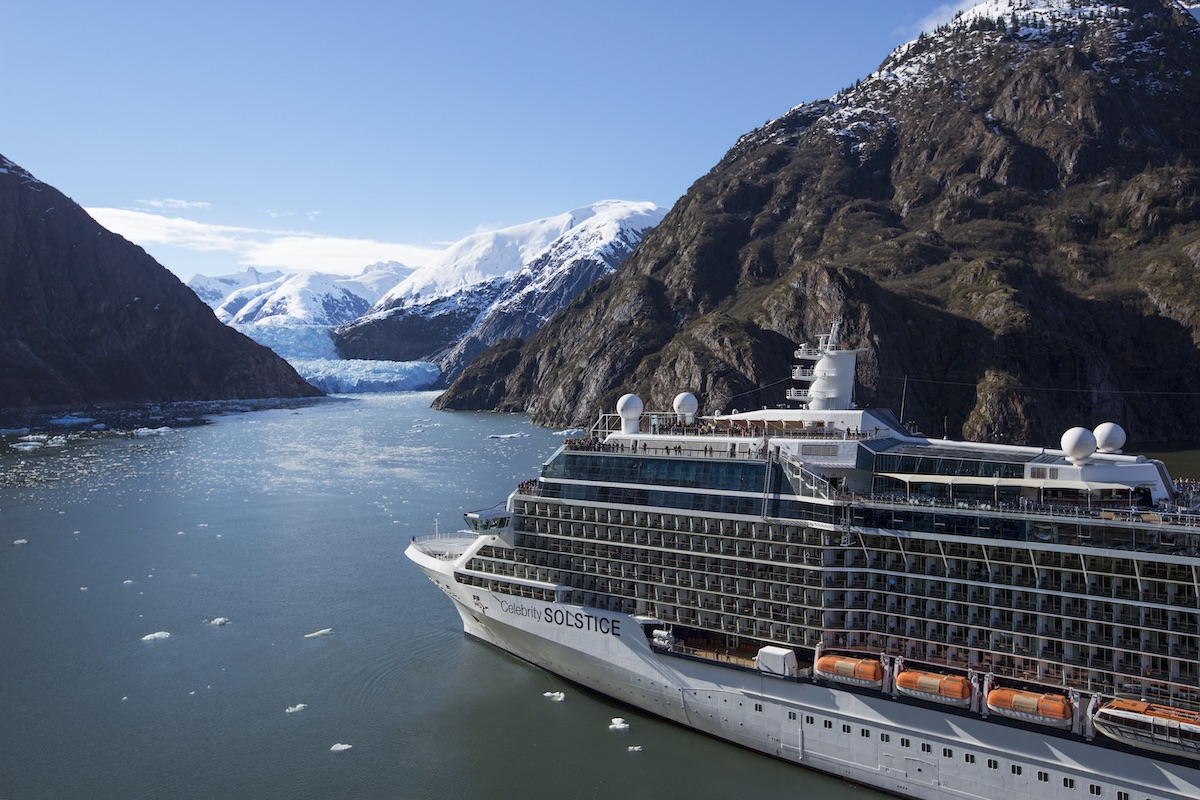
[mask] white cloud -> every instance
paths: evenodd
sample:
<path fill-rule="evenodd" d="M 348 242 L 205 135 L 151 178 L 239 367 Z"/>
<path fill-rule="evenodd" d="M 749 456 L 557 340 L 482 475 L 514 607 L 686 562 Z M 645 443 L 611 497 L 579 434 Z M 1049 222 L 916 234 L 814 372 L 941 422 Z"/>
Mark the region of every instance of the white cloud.
<path fill-rule="evenodd" d="M 915 29 L 912 33 L 913 37 L 922 32 L 931 33 L 938 27 L 952 21 L 956 14 L 978 5 L 979 0 L 958 0 L 957 2 L 945 3 L 934 8 L 922 19 L 916 23 Z"/>
<path fill-rule="evenodd" d="M 103 226 L 150 251 L 160 248 L 177 248 L 188 251 L 209 253 L 220 252 L 232 253 L 239 265 L 291 271 L 316 271 L 356 274 L 369 264 L 381 261 L 398 261 L 412 267 L 422 266 L 443 248 L 426 245 L 384 242 L 374 240 L 323 236 L 301 230 L 275 230 L 211 224 L 183 218 L 127 209 L 91 208 L 87 212 Z M 218 267 L 212 274 L 224 274 L 228 271 Z M 166 264 L 170 259 L 158 259 Z"/>
<path fill-rule="evenodd" d="M 209 208 L 211 204 L 205 201 L 191 201 L 169 198 L 162 199 L 138 200 L 139 204 L 154 208 L 172 209 L 176 210 L 181 209 L 205 209 Z"/>

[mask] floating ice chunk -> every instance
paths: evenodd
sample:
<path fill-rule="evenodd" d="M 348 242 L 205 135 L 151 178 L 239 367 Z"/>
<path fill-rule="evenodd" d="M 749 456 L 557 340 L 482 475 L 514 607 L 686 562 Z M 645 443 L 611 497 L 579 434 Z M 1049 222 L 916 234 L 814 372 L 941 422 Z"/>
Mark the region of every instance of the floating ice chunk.
<path fill-rule="evenodd" d="M 153 428 L 143 427 L 135 429 L 131 432 L 134 437 L 142 437 L 164 435 L 173 432 L 173 429 L 168 426 L 161 426 L 163 427 Z"/>
<path fill-rule="evenodd" d="M 501 434 L 492 434 L 488 435 L 487 439 L 507 439 L 524 438 L 529 436 L 529 434 L 521 432 L 515 432 L 517 433 Z"/>
<path fill-rule="evenodd" d="M 20 441 L 12 444 L 11 446 L 16 449 L 23 451 L 30 451 L 38 449 L 42 447 L 44 443 L 37 441 Z"/>
<path fill-rule="evenodd" d="M 586 431 L 581 428 L 569 428 L 560 431 L 554 432 L 555 436 L 573 437 L 585 435 Z"/>
<path fill-rule="evenodd" d="M 135 582 L 134 581 L 130 579 L 126 579 L 128 580 L 123 581 L 123 585 L 131 585 Z"/>
<path fill-rule="evenodd" d="M 303 638 L 310 638 L 327 637 L 333 634 L 333 628 L 326 628 L 311 633 L 305 634 Z"/>
<path fill-rule="evenodd" d="M 608 729 L 612 730 L 625 730 L 629 728 L 629 725 L 624 718 L 617 717 L 612 719 Z"/>
<path fill-rule="evenodd" d="M 548 698 L 556 702 L 562 702 L 565 698 L 565 694 L 560 691 L 553 692 L 547 691 L 549 692 L 544 692 L 543 696 Z"/>
<path fill-rule="evenodd" d="M 209 624 L 216 626 L 223 626 L 229 624 L 229 619 L 224 617 L 218 617 L 209 621 Z"/>
<path fill-rule="evenodd" d="M 171 634 L 166 631 L 157 631 L 159 632 L 152 633 L 142 637 L 142 641 L 148 641 L 169 638 Z"/>
<path fill-rule="evenodd" d="M 289 707 L 285 709 L 285 713 L 289 714 L 301 711 L 308 707 L 306 703 L 300 703 Z"/>
<path fill-rule="evenodd" d="M 82 586 L 81 588 L 80 586 L 80 591 L 87 591 L 88 587 L 86 586 Z"/>
<path fill-rule="evenodd" d="M 83 417 L 72 414 L 67 414 L 60 417 L 53 418 L 48 420 L 49 424 L 62 427 L 74 427 L 91 424 L 97 421 L 93 418 Z"/>
<path fill-rule="evenodd" d="M 632 745 L 627 747 L 627 752 L 638 752 L 642 751 L 642 745 Z"/>
<path fill-rule="evenodd" d="M 13 541 L 12 544 L 15 546 L 25 545 L 28 544 L 28 540 L 23 538 L 19 539 Z"/>
<path fill-rule="evenodd" d="M 336 743 L 330 747 L 330 751 L 335 752 L 339 752 L 351 749 L 353 745 L 342 743 Z"/>

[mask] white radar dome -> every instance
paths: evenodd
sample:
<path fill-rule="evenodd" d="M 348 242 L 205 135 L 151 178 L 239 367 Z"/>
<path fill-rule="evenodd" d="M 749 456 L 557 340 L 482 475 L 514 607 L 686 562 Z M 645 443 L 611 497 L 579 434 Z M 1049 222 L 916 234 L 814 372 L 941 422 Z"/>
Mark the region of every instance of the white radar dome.
<path fill-rule="evenodd" d="M 1120 452 L 1127 440 L 1126 433 L 1120 425 L 1112 422 L 1103 422 L 1094 429 L 1093 433 L 1096 440 L 1097 448 L 1100 452 L 1111 453 Z"/>
<path fill-rule="evenodd" d="M 675 397 L 673 403 L 674 410 L 677 414 L 690 416 L 695 414 L 698 409 L 698 400 L 691 392 L 682 392 Z"/>
<path fill-rule="evenodd" d="M 1060 441 L 1060 445 L 1070 461 L 1077 464 L 1083 462 L 1096 451 L 1097 441 L 1092 431 L 1082 427 L 1073 427 L 1063 434 Z"/>
<path fill-rule="evenodd" d="M 617 403 L 616 408 L 617 414 L 624 419 L 635 418 L 641 415 L 644 409 L 644 405 L 642 400 L 637 395 L 629 393 L 620 397 Z"/>
<path fill-rule="evenodd" d="M 639 432 L 640 417 L 644 408 L 643 401 L 635 394 L 625 394 L 618 399 L 616 410 L 622 421 L 621 429 L 624 434 L 635 434 Z"/>

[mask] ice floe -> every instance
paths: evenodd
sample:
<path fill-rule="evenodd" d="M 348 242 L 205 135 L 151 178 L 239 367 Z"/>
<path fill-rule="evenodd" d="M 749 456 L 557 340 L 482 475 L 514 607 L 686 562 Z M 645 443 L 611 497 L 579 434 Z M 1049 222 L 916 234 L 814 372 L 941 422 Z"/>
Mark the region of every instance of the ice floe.
<path fill-rule="evenodd" d="M 548 691 L 543 693 L 543 696 L 548 698 L 556 702 L 562 702 L 565 698 L 565 694 L 560 691 Z"/>
<path fill-rule="evenodd" d="M 336 743 L 330 747 L 330 751 L 335 752 L 339 752 L 351 749 L 353 745 L 342 743 Z"/>
<path fill-rule="evenodd" d="M 639 752 L 643 749 L 641 745 L 631 745 L 627 747 L 627 752 Z"/>
<path fill-rule="evenodd" d="M 304 635 L 304 638 L 312 638 L 327 637 L 333 634 L 333 628 L 325 628 L 320 630 L 310 633 Z"/>
<path fill-rule="evenodd" d="M 28 544 L 28 540 L 23 538 L 21 539 L 16 539 L 11 543 L 15 546 L 25 545 Z"/>
<path fill-rule="evenodd" d="M 524 438 L 529 436 L 529 434 L 522 432 L 515 432 L 517 433 L 499 434 L 492 434 L 488 435 L 487 439 L 507 439 Z"/>
<path fill-rule="evenodd" d="M 135 437 L 143 437 L 164 435 L 173 432 L 172 428 L 168 426 L 164 426 L 156 428 L 141 427 L 135 429 L 130 433 Z"/>
<path fill-rule="evenodd" d="M 617 717 L 611 719 L 610 725 L 608 726 L 610 730 L 625 730 L 629 728 L 629 725 L 624 718 Z"/>
<path fill-rule="evenodd" d="M 229 624 L 229 619 L 224 617 L 216 617 L 209 621 L 209 624 L 215 626 L 223 626 Z"/>
<path fill-rule="evenodd" d="M 157 631 L 159 632 L 152 633 L 142 637 L 142 641 L 148 641 L 169 638 L 171 634 L 166 631 Z"/>
<path fill-rule="evenodd" d="M 300 703 L 289 707 L 285 709 L 285 713 L 292 714 L 303 710 L 307 708 L 307 704 L 303 703 Z"/>

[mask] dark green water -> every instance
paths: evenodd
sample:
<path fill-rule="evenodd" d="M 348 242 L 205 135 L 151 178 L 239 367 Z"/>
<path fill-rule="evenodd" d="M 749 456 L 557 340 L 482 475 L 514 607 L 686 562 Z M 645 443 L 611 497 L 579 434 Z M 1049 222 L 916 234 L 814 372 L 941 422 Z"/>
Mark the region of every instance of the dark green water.
<path fill-rule="evenodd" d="M 462 511 L 490 506 L 530 476 L 562 439 L 511 415 L 432 413 L 426 395 L 382 395 L 320 403 L 310 407 L 220 417 L 214 424 L 156 435 L 86 437 L 24 454 L 0 443 L 0 800 L 140 798 L 633 798 L 820 797 L 824 800 L 861 800 L 883 796 L 700 736 L 602 700 L 464 636 L 449 602 L 402 554 L 411 536 L 460 525 Z M 608 730 L 609 718 L 620 715 L 632 724 L 624 733 Z M 561 704 L 544 699 L 544 691 L 565 691 Z M 325 627 L 334 629 L 329 637 L 304 638 Z M 516 431 L 528 437 L 489 439 Z"/>

